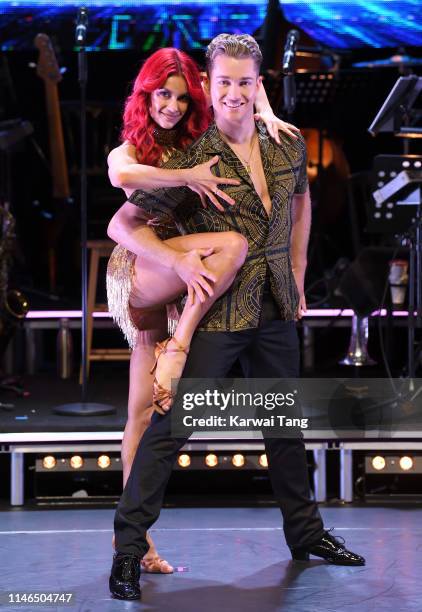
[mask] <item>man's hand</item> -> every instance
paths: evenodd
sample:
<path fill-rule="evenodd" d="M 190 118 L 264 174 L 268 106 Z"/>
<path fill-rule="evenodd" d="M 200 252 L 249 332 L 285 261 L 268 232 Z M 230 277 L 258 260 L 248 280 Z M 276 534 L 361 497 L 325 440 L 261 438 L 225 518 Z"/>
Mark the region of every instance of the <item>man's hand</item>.
<path fill-rule="evenodd" d="M 285 132 L 289 136 L 296 140 L 300 131 L 297 127 L 289 123 L 283 121 L 276 116 L 271 108 L 266 111 L 259 113 L 255 113 L 254 119 L 263 121 L 266 127 L 269 134 L 278 144 L 282 144 L 280 142 L 279 131 Z"/>
<path fill-rule="evenodd" d="M 219 156 L 215 156 L 207 162 L 194 166 L 193 168 L 183 170 L 186 174 L 186 186 L 199 195 L 203 207 L 207 208 L 207 197 L 211 202 L 219 211 L 224 212 L 224 209 L 217 199 L 217 197 L 225 201 L 230 205 L 235 204 L 235 200 L 226 194 L 223 190 L 219 189 L 219 185 L 225 184 L 232 185 L 240 185 L 239 180 L 215 176 L 211 171 L 211 167 L 219 161 Z"/>
<path fill-rule="evenodd" d="M 204 248 L 188 251 L 183 253 L 179 252 L 176 257 L 173 268 L 180 278 L 186 283 L 188 294 L 188 304 L 193 305 L 196 295 L 202 304 L 207 298 L 213 296 L 214 291 L 208 281 L 215 282 L 216 278 L 214 274 L 208 270 L 202 261 L 202 258 L 210 256 L 213 252 L 213 248 Z"/>
<path fill-rule="evenodd" d="M 307 307 L 304 289 L 304 280 L 305 276 L 306 266 L 303 267 L 293 268 L 293 273 L 298 291 L 299 295 L 299 300 L 297 312 L 296 316 L 296 320 L 300 320 L 307 311 Z"/>

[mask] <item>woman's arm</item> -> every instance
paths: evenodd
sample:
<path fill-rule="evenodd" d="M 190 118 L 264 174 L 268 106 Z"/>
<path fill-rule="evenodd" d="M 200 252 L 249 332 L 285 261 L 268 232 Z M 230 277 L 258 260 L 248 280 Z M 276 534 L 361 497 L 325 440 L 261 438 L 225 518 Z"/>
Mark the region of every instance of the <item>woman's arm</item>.
<path fill-rule="evenodd" d="M 132 144 L 126 142 L 111 151 L 108 157 L 109 177 L 112 185 L 125 191 L 126 197 L 130 197 L 134 190 L 141 189 L 148 192 L 158 188 L 181 187 L 186 186 L 199 195 L 203 206 L 206 207 L 207 197 L 218 210 L 224 211 L 216 196 L 231 205 L 236 202 L 218 187 L 221 185 L 240 185 L 239 180 L 215 176 L 211 171 L 211 167 L 217 163 L 219 158 L 216 156 L 207 162 L 195 166 L 191 168 L 177 169 L 172 169 L 150 166 L 138 163 L 135 148 Z"/>
<path fill-rule="evenodd" d="M 147 191 L 155 188 L 164 187 L 175 187 L 186 186 L 187 182 L 186 171 L 179 169 L 165 169 L 138 163 L 136 156 L 136 151 L 134 146 L 127 142 L 126 142 L 112 150 L 108 156 L 108 172 L 111 184 L 115 187 L 121 188 L 125 190 L 127 196 L 134 190 L 139 188 Z"/>
<path fill-rule="evenodd" d="M 275 115 L 270 105 L 263 83 L 261 81 L 255 101 L 255 119 L 259 119 L 264 122 L 271 137 L 280 145 L 279 133 L 278 135 L 279 130 L 284 132 L 292 138 L 297 139 L 300 130 L 292 124 L 283 121 Z"/>

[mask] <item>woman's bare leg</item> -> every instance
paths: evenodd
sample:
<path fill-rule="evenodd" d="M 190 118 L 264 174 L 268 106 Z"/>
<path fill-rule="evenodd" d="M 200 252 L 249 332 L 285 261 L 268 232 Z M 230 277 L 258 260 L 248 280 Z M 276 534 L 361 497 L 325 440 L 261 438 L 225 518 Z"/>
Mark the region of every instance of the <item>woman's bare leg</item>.
<path fill-rule="evenodd" d="M 216 281 L 213 285 L 214 295 L 211 297 L 205 294 L 205 302 L 201 303 L 197 297 L 193 304 L 186 303 L 173 338 L 168 344 L 168 348 L 175 349 L 178 345 L 189 347 L 193 335 L 199 322 L 213 304 L 231 285 L 247 254 L 247 242 L 245 238 L 236 232 L 199 234 L 173 238 L 166 242 L 176 250 L 187 251 L 200 248 L 213 248 L 213 253 L 204 259 L 204 265 L 215 274 Z M 185 288 L 184 284 L 175 273 L 149 262 L 138 260 L 136 267 L 135 294 L 141 305 L 146 306 L 151 304 L 152 300 L 163 299 L 161 292 L 166 291 L 164 302 L 180 294 Z M 171 390 L 171 380 L 180 378 L 186 359 L 186 353 L 170 351 L 162 355 L 157 363 L 156 379 L 163 388 Z M 161 402 L 161 406 L 168 409 L 172 401 L 168 399 Z M 160 279 L 158 288 L 156 279 Z M 173 290 L 174 294 L 170 295 Z"/>
<path fill-rule="evenodd" d="M 139 332 L 137 344 L 131 355 L 129 381 L 128 417 L 123 436 L 121 454 L 123 470 L 123 487 L 126 484 L 139 443 L 150 422 L 153 410 L 152 403 L 152 392 L 153 376 L 149 373 L 154 361 L 154 351 L 156 343 L 166 338 L 167 334 L 167 310 L 160 308 L 149 317 L 149 325 L 154 325 L 157 329 L 145 330 Z M 149 566 L 155 559 L 155 570 L 165 573 L 170 573 L 174 570 L 165 560 L 156 561 L 159 556 L 151 536 L 147 533 L 147 540 L 150 547 L 147 553 L 142 559 L 145 568 L 145 563 Z"/>
<path fill-rule="evenodd" d="M 123 486 L 125 486 L 130 473 L 131 468 L 140 440 L 150 423 L 153 410 L 152 405 L 152 392 L 153 376 L 149 373 L 154 363 L 154 354 L 155 344 L 167 337 L 167 320 L 165 311 L 157 311 L 157 329 L 140 331 L 137 344 L 131 355 L 130 363 L 128 409 L 128 417 L 123 436 L 121 453 L 123 469 Z"/>

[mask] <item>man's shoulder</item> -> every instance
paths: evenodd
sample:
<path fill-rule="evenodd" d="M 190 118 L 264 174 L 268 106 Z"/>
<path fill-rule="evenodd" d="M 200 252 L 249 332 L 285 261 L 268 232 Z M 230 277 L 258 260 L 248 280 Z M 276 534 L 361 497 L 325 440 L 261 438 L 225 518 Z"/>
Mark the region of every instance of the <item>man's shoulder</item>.
<path fill-rule="evenodd" d="M 258 122 L 258 129 L 262 140 L 266 143 L 266 147 L 264 149 L 273 161 L 273 163 L 294 163 L 295 166 L 301 163 L 306 153 L 306 143 L 303 135 L 299 133 L 296 139 L 283 132 L 279 131 L 280 144 L 277 143 L 269 134 L 265 126 L 262 122 Z"/>
<path fill-rule="evenodd" d="M 202 134 L 190 145 L 186 151 L 187 156 L 188 155 L 209 154 L 220 148 L 222 141 L 215 123 L 211 123 L 207 130 Z"/>
<path fill-rule="evenodd" d="M 171 157 L 161 166 L 168 169 L 179 169 L 192 167 L 208 159 L 218 152 L 221 147 L 219 134 L 215 124 L 211 124 L 207 130 L 185 149 L 183 151 L 179 150 L 174 152 Z"/>

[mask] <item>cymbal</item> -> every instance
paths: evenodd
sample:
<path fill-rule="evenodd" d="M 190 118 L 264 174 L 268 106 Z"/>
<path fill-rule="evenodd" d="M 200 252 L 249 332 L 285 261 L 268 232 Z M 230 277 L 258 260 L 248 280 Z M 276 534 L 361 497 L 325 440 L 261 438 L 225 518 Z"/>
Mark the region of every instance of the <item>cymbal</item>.
<path fill-rule="evenodd" d="M 422 58 L 417 58 L 406 55 L 401 55 L 397 54 L 385 59 L 372 60 L 368 61 L 354 63 L 352 67 L 361 68 L 398 67 L 403 66 L 407 66 L 418 65 L 422 64 Z"/>

